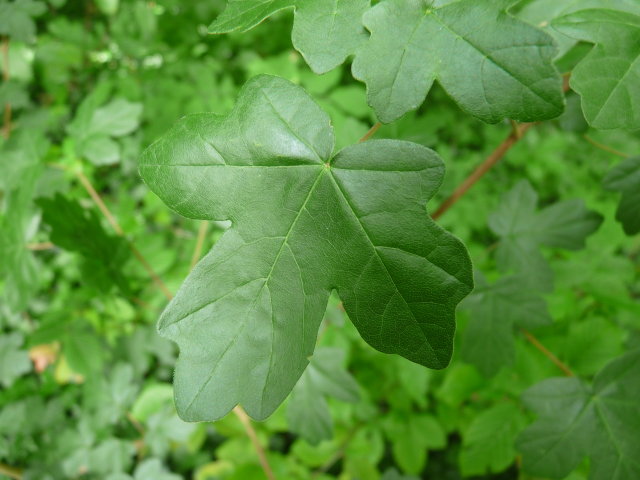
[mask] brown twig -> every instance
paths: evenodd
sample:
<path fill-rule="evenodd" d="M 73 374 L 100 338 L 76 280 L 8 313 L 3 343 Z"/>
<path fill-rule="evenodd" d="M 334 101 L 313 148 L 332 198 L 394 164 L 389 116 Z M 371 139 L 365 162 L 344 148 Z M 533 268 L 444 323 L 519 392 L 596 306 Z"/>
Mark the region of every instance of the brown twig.
<path fill-rule="evenodd" d="M 5 83 L 9 81 L 10 77 L 9 52 L 9 38 L 5 36 L 2 40 L 3 71 L 3 80 Z M 11 105 L 8 101 L 4 107 L 4 112 L 2 133 L 4 138 L 7 139 L 9 138 L 12 126 L 11 127 L 11 122 L 12 112 Z"/>
<path fill-rule="evenodd" d="M 535 336 L 525 329 L 521 329 L 522 332 L 526 339 L 537 349 L 542 353 L 558 367 L 567 376 L 575 376 L 569 367 L 565 364 L 554 354 L 545 347 Z"/>
<path fill-rule="evenodd" d="M 209 224 L 209 221 L 202 220 L 199 226 L 196 244 L 192 257 L 189 270 L 192 270 L 200 259 L 201 254 Z"/>
<path fill-rule="evenodd" d="M 82 171 L 77 171 L 76 174 L 81 183 L 112 227 L 118 236 L 124 237 L 124 232 L 119 224 L 89 180 Z M 168 300 L 172 299 L 173 295 L 141 253 L 132 242 L 127 241 L 128 247 L 150 276 L 152 280 Z"/>
<path fill-rule="evenodd" d="M 22 470 L 18 468 L 12 467 L 8 465 L 1 463 L 0 464 L 0 475 L 4 475 L 10 478 L 17 480 L 21 480 L 22 478 Z"/>
<path fill-rule="evenodd" d="M 585 134 L 583 137 L 585 140 L 597 148 L 623 158 L 627 158 L 631 155 L 629 155 L 614 148 L 610 147 L 595 140 Z"/>
<path fill-rule="evenodd" d="M 503 157 L 524 135 L 536 123 L 525 123 L 514 129 L 504 141 L 474 170 L 472 174 L 463 181 L 455 190 L 438 208 L 431 217 L 434 219 L 438 219 L 472 188 L 474 184 L 488 172 L 494 165 L 500 161 Z"/>
<path fill-rule="evenodd" d="M 238 405 L 233 409 L 233 413 L 238 417 L 251 441 L 258 456 L 262 468 L 268 480 L 275 480 L 275 477 L 266 456 L 265 450 L 260 443 L 256 432 L 253 426 L 250 418 L 244 410 Z"/>
<path fill-rule="evenodd" d="M 369 140 L 377 131 L 382 125 L 381 122 L 376 122 L 369 130 L 359 141 L 360 143 Z"/>
<path fill-rule="evenodd" d="M 55 248 L 54 244 L 50 242 L 40 242 L 36 243 L 30 243 L 26 245 L 26 249 L 33 251 L 38 251 L 47 250 Z"/>

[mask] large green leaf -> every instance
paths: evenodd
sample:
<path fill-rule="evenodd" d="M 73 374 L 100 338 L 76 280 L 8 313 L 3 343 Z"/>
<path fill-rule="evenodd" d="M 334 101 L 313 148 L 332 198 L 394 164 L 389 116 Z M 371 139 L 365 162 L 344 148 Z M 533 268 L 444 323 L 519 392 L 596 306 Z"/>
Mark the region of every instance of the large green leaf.
<path fill-rule="evenodd" d="M 503 196 L 499 206 L 489 219 L 489 228 L 501 238 L 496 253 L 498 267 L 503 271 L 511 271 L 528 274 L 532 285 L 539 289 L 544 290 L 551 288 L 553 277 L 551 270 L 539 249 L 539 245 L 572 250 L 584 249 L 586 238 L 598 229 L 603 219 L 600 214 L 586 209 L 583 200 L 575 199 L 559 202 L 536 212 L 538 196 L 529 183 L 523 180 Z"/>
<path fill-rule="evenodd" d="M 192 272 L 159 320 L 159 333 L 179 343 L 181 353 L 176 368 L 175 383 L 178 412 L 187 420 L 210 420 L 219 418 L 240 402 L 254 418 L 266 418 L 289 393 L 307 365 L 314 348 L 317 332 L 331 291 L 336 289 L 350 318 L 366 341 L 384 353 L 398 353 L 413 361 L 434 368 L 445 368 L 451 356 L 455 306 L 472 288 L 471 262 L 463 245 L 429 219 L 424 206 L 442 182 L 443 163 L 432 150 L 409 142 L 380 140 L 347 147 L 331 158 L 334 139 L 329 119 L 302 89 L 277 77 L 258 76 L 245 85 L 234 109 L 226 118 L 209 113 L 186 116 L 170 132 L 145 151 L 140 162 L 140 173 L 149 186 L 175 211 L 191 218 L 232 221 L 232 226 Z"/>
<path fill-rule="evenodd" d="M 235 31 L 247 31 L 268 17 L 285 8 L 295 7 L 295 17 L 292 34 L 293 45 L 303 56 L 311 68 L 317 73 L 324 73 L 341 64 L 367 38 L 361 20 L 363 13 L 369 8 L 370 0 L 229 0 L 227 8 L 209 27 L 209 33 L 219 34 Z"/>
<path fill-rule="evenodd" d="M 553 22 L 554 27 L 569 36 L 596 44 L 592 50 L 573 70 L 570 82 L 571 87 L 582 96 L 582 104 L 586 119 L 594 128 L 607 129 L 621 128 L 632 129 L 640 128 L 640 59 L 640 8 L 637 8 L 637 14 L 615 10 L 601 9 L 591 9 L 583 10 L 561 17 Z"/>
<path fill-rule="evenodd" d="M 482 278 L 476 281 L 477 286 L 473 294 L 464 302 L 465 308 L 470 310 L 471 319 L 463 334 L 462 353 L 464 360 L 474 364 L 487 377 L 494 376 L 502 367 L 512 365 L 515 357 L 514 325 L 525 328 L 534 328 L 552 323 L 546 304 L 540 293 L 531 288 L 529 280 L 521 275 L 511 275 L 500 279 L 492 285 L 488 285 Z"/>
<path fill-rule="evenodd" d="M 287 418 L 291 431 L 300 435 L 311 444 L 316 445 L 321 441 L 331 439 L 333 432 L 333 423 L 327 402 L 325 397 L 332 397 L 347 402 L 355 402 L 359 400 L 358 385 L 350 374 L 343 367 L 345 352 L 338 348 L 326 348 L 317 349 L 310 363 L 291 393 L 287 408 Z"/>
<path fill-rule="evenodd" d="M 618 191 L 622 193 L 622 197 L 616 213 L 616 219 L 622 223 L 625 233 L 629 235 L 640 233 L 640 157 L 635 157 L 624 160 L 608 173 L 604 179 L 604 185 L 607 190 Z"/>
<path fill-rule="evenodd" d="M 597 374 L 592 385 L 575 378 L 554 378 L 543 381 L 525 392 L 523 400 L 540 417 L 518 437 L 517 447 L 523 454 L 523 468 L 534 475 L 553 478 L 564 478 L 588 455 L 591 461 L 590 480 L 635 480 L 640 477 L 640 410 L 637 405 L 640 394 L 640 351 L 634 351 L 614 360 Z"/>
<path fill-rule="evenodd" d="M 0 35 L 7 35 L 15 40 L 25 42 L 31 42 L 35 41 L 36 27 L 33 17 L 38 17 L 48 10 L 45 2 L 30 0 L 0 0 Z"/>
<path fill-rule="evenodd" d="M 368 11 L 363 18 L 365 26 L 370 30 L 371 36 L 367 43 L 358 50 L 353 65 L 353 75 L 367 84 L 369 102 L 382 122 L 387 123 L 420 106 L 436 78 L 463 109 L 487 122 L 495 123 L 506 117 L 522 121 L 532 121 L 556 117 L 562 112 L 564 103 L 560 76 L 551 63 L 556 51 L 552 39 L 545 33 L 507 14 L 505 9 L 514 1 L 508 0 L 461 0 L 436 8 L 430 6 L 428 0 L 385 0 Z"/>

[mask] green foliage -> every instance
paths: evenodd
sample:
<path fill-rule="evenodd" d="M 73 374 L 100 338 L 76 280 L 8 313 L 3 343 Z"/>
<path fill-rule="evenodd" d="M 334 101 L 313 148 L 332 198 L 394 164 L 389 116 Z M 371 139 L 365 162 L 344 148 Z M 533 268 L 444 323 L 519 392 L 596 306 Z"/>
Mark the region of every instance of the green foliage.
<path fill-rule="evenodd" d="M 633 351 L 611 362 L 595 376 L 593 383 L 589 384 L 575 378 L 564 379 L 556 378 L 549 379 L 534 386 L 524 394 L 524 402 L 539 415 L 539 419 L 521 433 L 518 439 L 518 447 L 523 453 L 524 468 L 533 474 L 557 478 L 564 478 L 578 465 L 585 455 L 591 458 L 591 472 L 589 478 L 593 480 L 623 480 L 637 478 L 640 473 L 638 443 L 634 441 L 640 422 L 637 407 L 637 399 L 640 394 L 638 380 L 640 364 L 640 352 Z"/>
<path fill-rule="evenodd" d="M 619 164 L 608 173 L 603 181 L 605 189 L 621 192 L 622 196 L 616 214 L 616 219 L 622 223 L 625 232 L 629 235 L 640 233 L 640 213 L 638 206 L 640 203 L 640 157 L 633 157 L 625 160 Z"/>
<path fill-rule="evenodd" d="M 434 195 L 443 175 L 442 161 L 430 150 L 409 142 L 375 141 L 348 147 L 331 157 L 334 139 L 328 116 L 298 87 L 275 77 L 262 76 L 249 81 L 241 92 L 235 109 L 226 117 L 205 114 L 188 117 L 141 156 L 140 171 L 147 184 L 172 208 L 187 217 L 214 220 L 233 220 L 230 228 L 187 280 L 160 320 L 159 332 L 180 344 L 181 355 L 176 371 L 177 404 L 181 417 L 194 421 L 219 419 L 240 402 L 254 419 L 268 417 L 292 389 L 306 367 L 330 293 L 336 288 L 346 311 L 366 341 L 385 353 L 398 353 L 413 361 L 439 369 L 447 365 L 451 355 L 455 306 L 472 288 L 470 262 L 462 244 L 430 221 L 423 206 Z M 217 338 L 208 348 L 199 343 L 202 338 Z M 251 203 L 254 196 L 266 189 L 260 203 Z M 401 201 L 389 193 L 403 191 Z M 234 378 L 247 379 L 241 386 Z"/>
<path fill-rule="evenodd" d="M 624 11 L 601 9 L 589 9 L 575 12 L 557 19 L 553 22 L 554 27 L 573 38 L 597 44 L 592 50 L 575 68 L 571 77 L 571 87 L 582 96 L 582 103 L 586 118 L 594 128 L 622 128 L 635 129 L 640 128 L 640 111 L 636 108 L 640 98 L 640 46 L 637 39 L 640 34 L 640 16 Z"/>
<path fill-rule="evenodd" d="M 513 0 L 490 1 L 463 0 L 435 8 L 423 0 L 385 0 L 365 14 L 363 22 L 372 35 L 365 46 L 358 52 L 353 65 L 354 76 L 367 84 L 369 102 L 382 122 L 392 122 L 407 112 L 419 107 L 436 79 L 464 110 L 485 121 L 495 123 L 506 117 L 522 121 L 531 121 L 557 117 L 563 110 L 560 76 L 551 62 L 555 52 L 552 40 L 548 35 L 504 13 Z"/>
<path fill-rule="evenodd" d="M 295 7 L 295 19 L 292 32 L 293 46 L 300 52 L 315 73 L 326 73 L 344 62 L 366 38 L 360 19 L 369 6 L 370 0 L 230 0 L 226 9 L 209 27 L 209 32 L 215 34 L 237 31 L 245 32 L 278 11 L 290 7 Z"/>
<path fill-rule="evenodd" d="M 637 126 L 637 0 L 409 1 L 405 0 L 67 1 L 0 0 L 0 441 L 0 477 L 30 480 L 263 480 L 267 477 L 253 441 L 257 439 L 277 480 L 552 479 L 637 480 L 640 439 L 637 410 L 640 338 L 639 133 Z M 239 410 L 213 422 L 186 423 L 177 413 L 184 414 L 186 380 L 203 389 L 198 409 L 203 418 L 219 418 L 239 400 L 268 420 L 253 423 L 251 438 Z M 228 35 L 209 35 L 206 23 L 215 17 L 219 32 L 236 29 Z M 471 285 L 469 257 L 473 260 L 476 289 L 457 306 Z M 518 130 L 515 119 L 538 122 Z M 391 91 L 377 88 L 397 75 Z M 570 89 L 561 94 L 559 71 Z M 197 313 L 190 309 L 217 299 Z"/>

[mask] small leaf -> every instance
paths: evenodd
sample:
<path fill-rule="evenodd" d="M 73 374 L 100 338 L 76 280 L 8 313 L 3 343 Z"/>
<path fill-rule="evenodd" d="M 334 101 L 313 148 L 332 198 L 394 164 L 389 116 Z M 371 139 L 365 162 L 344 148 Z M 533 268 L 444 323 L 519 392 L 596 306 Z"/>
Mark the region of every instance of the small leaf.
<path fill-rule="evenodd" d="M 175 383 L 178 413 L 187 420 L 211 420 L 221 418 L 240 401 L 254 418 L 266 418 L 289 393 L 307 365 L 331 290 L 337 290 L 345 309 L 365 340 L 384 353 L 397 353 L 417 363 L 436 368 L 445 368 L 451 356 L 455 306 L 473 288 L 469 257 L 462 244 L 435 224 L 426 213 L 425 204 L 434 194 L 443 177 L 443 162 L 429 149 L 409 142 L 378 140 L 347 147 L 331 158 L 334 139 L 328 117 L 301 88 L 276 77 L 258 76 L 244 86 L 234 110 L 226 117 L 209 114 L 189 115 L 144 153 L 140 162 L 140 174 L 167 205 L 189 218 L 232 221 L 231 227 L 192 272 L 159 320 L 159 333 L 179 343 L 181 353 L 176 368 Z"/>
<path fill-rule="evenodd" d="M 28 43 L 35 41 L 36 33 L 36 26 L 33 17 L 37 17 L 46 12 L 47 8 L 45 3 L 39 1 L 29 0 L 16 0 L 12 1 L 4 0 L 0 0 L 0 35 L 7 35 L 13 39 Z"/>
<path fill-rule="evenodd" d="M 101 134 L 116 137 L 120 137 L 131 133 L 138 127 L 142 110 L 142 105 L 138 103 L 134 103 L 118 98 L 104 106 L 95 110 L 88 127 L 88 134 Z"/>
<path fill-rule="evenodd" d="M 405 473 L 417 474 L 422 471 L 426 463 L 428 449 L 438 449 L 446 447 L 446 434 L 436 419 L 429 415 L 415 414 L 408 418 L 397 416 L 391 416 L 385 423 L 385 433 L 391 442 L 393 455 L 397 463 Z"/>
<path fill-rule="evenodd" d="M 517 441 L 517 447 L 523 454 L 523 469 L 533 475 L 560 479 L 566 476 L 588 455 L 591 465 L 590 480 L 634 480 L 640 477 L 640 411 L 636 405 L 640 394 L 640 351 L 634 351 L 612 361 L 597 374 L 592 384 L 588 384 L 576 378 L 554 378 L 546 380 L 529 389 L 523 396 L 523 401 L 538 414 L 538 420 L 522 432 Z"/>
<path fill-rule="evenodd" d="M 14 332 L 6 334 L 4 332 L 0 337 L 0 383 L 6 388 L 11 387 L 14 381 L 18 378 L 31 370 L 31 361 L 27 351 L 20 348 L 23 343 L 23 338 L 19 333 Z"/>
<path fill-rule="evenodd" d="M 367 43 L 358 50 L 353 65 L 353 75 L 367 84 L 369 102 L 382 122 L 389 123 L 421 105 L 435 80 L 439 81 L 443 87 L 465 111 L 489 123 L 495 123 L 505 118 L 527 121 L 555 118 L 562 113 L 564 105 L 560 76 L 551 63 L 556 51 L 552 38 L 545 33 L 507 14 L 505 9 L 514 1 L 462 0 L 434 8 L 426 0 L 385 0 L 368 11 L 362 18 L 371 35 Z"/>
<path fill-rule="evenodd" d="M 640 16 L 624 11 L 601 9 L 586 9 L 555 19 L 553 25 L 556 29 L 574 38 L 596 44 L 592 50 L 574 69 L 571 76 L 570 85 L 582 98 L 582 104 L 586 119 L 593 127 L 601 129 L 613 129 L 618 128 L 635 129 L 640 128 L 640 64 Z"/>
<path fill-rule="evenodd" d="M 330 412 L 325 397 L 332 397 L 347 402 L 357 402 L 359 398 L 358 385 L 350 374 L 343 367 L 345 352 L 338 348 L 321 348 L 315 351 L 310 363 L 291 393 L 287 409 L 287 419 L 291 430 L 301 436 L 308 442 L 316 446 L 320 441 L 331 439 L 333 432 L 333 424 Z"/>
<path fill-rule="evenodd" d="M 490 473 L 498 473 L 504 470 L 515 461 L 516 453 L 514 446 L 515 438 L 525 424 L 525 417 L 515 404 L 509 403 L 500 403 L 481 413 L 475 417 L 463 435 L 463 447 L 460 454 L 459 461 L 463 476 L 486 475 Z"/>
<path fill-rule="evenodd" d="M 209 33 L 217 34 L 235 31 L 247 31 L 278 11 L 295 6 L 295 17 L 292 34 L 293 46 L 300 52 L 315 73 L 326 73 L 345 61 L 366 38 L 365 32 L 361 22 L 362 14 L 369 8 L 370 0 L 229 0 L 226 10 L 209 26 Z"/>
<path fill-rule="evenodd" d="M 634 235 L 640 232 L 640 157 L 633 157 L 625 160 L 612 169 L 603 180 L 604 186 L 607 190 L 622 192 L 622 197 L 616 212 L 616 218 L 623 226 L 624 230 L 627 235 Z"/>
<path fill-rule="evenodd" d="M 43 221 L 52 227 L 51 239 L 54 244 L 67 250 L 79 253 L 83 260 L 83 281 L 101 290 L 109 290 L 113 284 L 123 292 L 127 293 L 129 289 L 128 281 L 122 272 L 122 267 L 129 257 L 129 251 L 124 239 L 108 234 L 103 228 L 97 215 L 94 211 L 85 209 L 77 202 L 66 198 L 59 193 L 52 199 L 40 199 L 37 203 L 43 210 Z"/>
<path fill-rule="evenodd" d="M 512 364 L 515 357 L 514 325 L 525 328 L 534 328 L 552 323 L 545 301 L 540 294 L 530 287 L 528 279 L 523 276 L 505 276 L 489 287 L 483 279 L 477 280 L 478 286 L 472 295 L 465 301 L 464 306 L 471 310 L 471 319 L 463 335 L 462 354 L 464 360 L 475 365 L 483 375 L 490 377 L 496 374 L 501 368 Z"/>
<path fill-rule="evenodd" d="M 587 237 L 598 229 L 604 219 L 600 214 L 587 210 L 581 198 L 559 202 L 536 212 L 537 195 L 529 183 L 523 180 L 502 197 L 499 208 L 489 217 L 489 228 L 501 238 L 496 254 L 498 266 L 502 271 L 514 271 L 518 273 L 526 273 L 530 278 L 533 286 L 542 291 L 548 290 L 552 286 L 553 275 L 546 261 L 539 251 L 539 245 L 574 250 L 584 248 Z"/>

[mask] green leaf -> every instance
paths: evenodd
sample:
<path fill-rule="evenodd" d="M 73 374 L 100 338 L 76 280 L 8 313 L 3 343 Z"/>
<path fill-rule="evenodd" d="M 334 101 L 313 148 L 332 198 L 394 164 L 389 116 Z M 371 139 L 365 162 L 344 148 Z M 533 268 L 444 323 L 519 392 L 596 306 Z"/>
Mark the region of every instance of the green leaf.
<path fill-rule="evenodd" d="M 360 19 L 364 12 L 369 8 L 370 0 L 229 0 L 227 8 L 209 27 L 209 33 L 217 34 L 235 31 L 247 31 L 278 11 L 295 6 L 295 17 L 292 34 L 293 46 L 300 52 L 314 72 L 319 73 L 328 72 L 345 61 L 367 37 Z"/>
<path fill-rule="evenodd" d="M 88 128 L 88 134 L 102 134 L 114 137 L 120 137 L 131 133 L 138 127 L 142 110 L 142 105 L 138 103 L 133 103 L 123 99 L 117 98 L 100 108 L 96 109 L 91 118 Z"/>
<path fill-rule="evenodd" d="M 7 35 L 15 40 L 30 43 L 36 40 L 36 26 L 33 18 L 43 14 L 47 10 L 46 6 L 43 2 L 31 0 L 16 0 L 12 1 L 4 0 L 0 0 L 0 35 Z"/>
<path fill-rule="evenodd" d="M 623 226 L 624 230 L 627 235 L 634 235 L 640 232 L 640 188 L 640 157 L 635 157 L 626 159 L 611 170 L 605 177 L 603 181 L 604 187 L 608 190 L 622 192 L 622 197 L 616 212 L 616 218 Z"/>
<path fill-rule="evenodd" d="M 385 433 L 391 442 L 393 455 L 397 463 L 405 473 L 417 474 L 422 471 L 426 463 L 428 449 L 438 449 L 446 447 L 446 434 L 436 419 L 430 415 L 414 414 L 408 418 L 397 416 L 389 417 L 384 425 Z"/>
<path fill-rule="evenodd" d="M 501 238 L 496 253 L 498 267 L 503 271 L 512 271 L 529 274 L 533 286 L 544 291 L 551 286 L 553 279 L 552 273 L 539 249 L 541 245 L 572 250 L 584 249 L 586 237 L 598 229 L 603 220 L 601 215 L 586 209 L 583 200 L 576 199 L 559 202 L 536 212 L 538 196 L 529 183 L 523 180 L 502 197 L 499 208 L 490 216 L 488 224 L 492 231 Z"/>
<path fill-rule="evenodd" d="M 126 242 L 123 238 L 108 234 L 104 229 L 95 211 L 85 209 L 77 202 L 66 198 L 59 193 L 52 199 L 44 198 L 36 201 L 43 211 L 43 221 L 52 227 L 50 238 L 55 245 L 81 255 L 82 259 L 83 280 L 89 284 L 100 290 L 108 290 L 114 285 L 124 292 L 129 292 L 128 282 L 122 271 L 122 267 L 129 257 L 129 250 Z"/>
<path fill-rule="evenodd" d="M 560 76 L 551 63 L 556 51 L 551 36 L 507 14 L 505 9 L 514 1 L 462 0 L 436 8 L 431 7 L 427 0 L 385 0 L 368 11 L 362 19 L 372 35 L 367 43 L 358 50 L 353 65 L 353 75 L 367 84 L 369 102 L 382 122 L 389 123 L 421 105 L 436 79 L 463 110 L 489 123 L 495 123 L 506 117 L 522 121 L 532 121 L 553 118 L 562 113 L 564 104 Z"/>
<path fill-rule="evenodd" d="M 463 434 L 463 447 L 460 454 L 459 461 L 461 471 L 464 476 L 485 475 L 491 473 L 498 473 L 504 470 L 515 461 L 516 454 L 514 443 L 517 435 L 525 424 L 524 416 L 518 407 L 511 403 L 500 403 L 476 416 Z"/>
<path fill-rule="evenodd" d="M 316 445 L 323 440 L 331 439 L 333 432 L 333 424 L 330 411 L 325 397 L 333 397 L 346 402 L 355 402 L 359 401 L 358 385 L 354 379 L 343 367 L 345 352 L 338 348 L 320 348 L 315 351 L 309 365 L 292 391 L 289 400 L 287 408 L 287 419 L 291 430 L 301 436 L 311 444 Z"/>
<path fill-rule="evenodd" d="M 430 149 L 409 142 L 378 140 L 347 147 L 332 158 L 333 134 L 328 118 L 301 88 L 276 77 L 258 76 L 244 86 L 234 110 L 226 117 L 209 114 L 189 115 L 144 153 L 139 164 L 142 177 L 170 208 L 189 218 L 232 220 L 232 226 L 192 272 L 159 320 L 159 333 L 178 343 L 181 351 L 176 369 L 175 382 L 178 412 L 186 420 L 212 420 L 222 417 L 239 402 L 255 418 L 266 418 L 290 392 L 308 363 L 331 290 L 336 289 L 351 320 L 368 343 L 384 353 L 397 353 L 413 361 L 434 368 L 445 368 L 451 356 L 455 305 L 473 288 L 470 261 L 464 246 L 430 220 L 424 207 L 442 181 L 443 163 Z"/>
<path fill-rule="evenodd" d="M 31 370 L 31 361 L 27 351 L 20 348 L 23 343 L 23 339 L 20 333 L 15 332 L 7 334 L 3 333 L 0 337 L 0 382 L 5 388 L 9 388 L 15 380 Z"/>
<path fill-rule="evenodd" d="M 488 377 L 495 375 L 502 367 L 513 364 L 515 357 L 514 325 L 525 328 L 534 328 L 552 323 L 545 301 L 540 294 L 530 287 L 528 279 L 522 276 L 512 275 L 500 279 L 492 285 L 487 285 L 483 279 L 476 279 L 477 286 L 472 296 L 465 300 L 464 305 L 471 313 L 471 319 L 463 334 L 462 355 L 464 360 L 475 365 L 482 374 Z"/>
<path fill-rule="evenodd" d="M 586 9 L 558 18 L 553 22 L 553 26 L 565 34 L 578 39 L 596 44 L 589 54 L 574 68 L 569 85 L 582 96 L 582 104 L 586 119 L 593 127 L 601 129 L 613 129 L 618 128 L 635 129 L 640 128 L 640 54 L 640 15 L 615 10 L 599 9 Z"/>
<path fill-rule="evenodd" d="M 381 478 L 381 480 L 419 480 L 419 478 L 418 477 L 401 475 L 395 468 L 391 468 L 391 469 L 386 470 Z"/>
<path fill-rule="evenodd" d="M 533 475 L 555 478 L 562 478 L 569 474 L 587 455 L 590 459 L 590 480 L 634 480 L 640 477 L 640 412 L 637 401 L 640 395 L 640 351 L 634 351 L 612 361 L 597 374 L 592 384 L 588 384 L 576 378 L 554 378 L 543 381 L 525 392 L 523 401 L 538 414 L 538 420 L 522 432 L 517 441 L 517 447 L 523 454 L 523 469 Z"/>
<path fill-rule="evenodd" d="M 41 137 L 26 130 L 12 136 L 1 151 L 3 160 L 0 164 L 0 185 L 3 205 L 0 211 L 0 273 L 5 279 L 2 296 L 3 301 L 12 311 L 17 312 L 26 307 L 32 295 L 38 289 L 38 266 L 32 254 L 26 247 L 27 242 L 33 232 L 34 226 L 33 198 L 35 194 L 37 181 L 41 173 L 42 167 L 40 160 L 49 145 Z"/>

